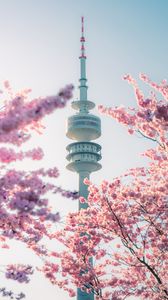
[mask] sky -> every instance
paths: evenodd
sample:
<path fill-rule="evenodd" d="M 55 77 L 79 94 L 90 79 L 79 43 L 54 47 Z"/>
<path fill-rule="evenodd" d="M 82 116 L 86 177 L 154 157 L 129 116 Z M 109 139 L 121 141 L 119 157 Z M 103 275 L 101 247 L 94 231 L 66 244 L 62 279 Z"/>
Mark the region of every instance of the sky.
<path fill-rule="evenodd" d="M 162 0 L 85 0 L 7 0 L 0 0 L 0 89 L 4 80 L 8 79 L 15 91 L 26 88 L 32 88 L 32 97 L 52 95 L 67 84 L 73 83 L 75 87 L 74 100 L 79 97 L 78 84 L 79 77 L 80 31 L 80 19 L 83 14 L 85 18 L 86 51 L 87 59 L 88 99 L 94 101 L 97 105 L 102 104 L 106 106 L 136 106 L 133 90 L 122 78 L 126 73 L 131 73 L 137 80 L 140 72 L 146 73 L 152 79 L 158 82 L 168 77 L 168 40 L 166 35 L 168 28 L 168 0 Z M 102 127 L 102 137 L 95 141 L 102 145 L 102 170 L 92 175 L 92 181 L 98 184 L 104 179 L 110 180 L 130 167 L 143 166 L 147 162 L 140 155 L 145 149 L 151 146 L 150 142 L 137 136 L 128 136 L 127 131 L 114 121 L 108 117 L 101 115 Z M 66 169 L 66 145 L 74 141 L 66 139 L 66 119 L 74 113 L 69 104 L 65 109 L 57 111 L 51 116 L 47 117 L 44 121 L 46 128 L 43 136 L 35 136 L 27 146 L 42 146 L 45 153 L 45 160 L 39 164 L 44 167 L 57 166 L 60 171 L 60 176 L 57 182 L 65 188 L 73 190 L 78 188 L 78 177 Z M 18 291 L 23 290 L 27 293 L 27 300 L 33 300 L 38 299 L 42 300 L 69 299 L 67 294 L 50 285 L 41 275 L 34 276 L 31 284 L 25 287 L 18 287 Z M 7 261 L 25 258 L 36 263 L 36 258 L 32 257 L 28 252 L 19 245 L 14 245 L 14 251 L 9 255 L 5 254 L 1 256 L 2 264 Z M 55 200 L 57 209 L 64 215 L 69 211 L 77 209 L 77 202 L 64 202 L 58 196 Z M 138 82 L 147 95 L 149 90 L 143 83 Z M 35 167 L 26 161 L 21 167 L 26 168 Z M 8 282 L 5 286 L 15 288 L 15 284 Z M 93 113 L 100 115 L 96 108 Z"/>

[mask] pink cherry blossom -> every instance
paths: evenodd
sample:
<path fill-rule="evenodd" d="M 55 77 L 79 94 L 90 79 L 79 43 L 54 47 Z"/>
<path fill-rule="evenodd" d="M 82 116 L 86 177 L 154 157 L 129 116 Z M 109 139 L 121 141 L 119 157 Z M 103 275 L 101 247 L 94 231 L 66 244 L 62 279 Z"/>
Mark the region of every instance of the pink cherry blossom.
<path fill-rule="evenodd" d="M 38 98 L 32 100 L 28 98 L 30 90 L 26 89 L 20 92 L 14 93 L 8 81 L 5 81 L 4 85 L 8 98 L 0 111 L 0 143 L 2 143 L 0 149 L 0 167 L 1 171 L 0 182 L 0 228 L 1 232 L 0 241 L 0 247 L 7 250 L 9 248 L 8 241 L 10 239 L 18 240 L 23 243 L 36 254 L 44 258 L 49 256 L 50 252 L 43 244 L 43 237 L 51 239 L 53 224 L 60 221 L 60 215 L 58 211 L 53 210 L 51 201 L 49 201 L 49 192 L 55 194 L 57 193 L 64 197 L 71 199 L 78 199 L 78 193 L 74 191 L 70 191 L 64 188 L 57 186 L 53 179 L 52 184 L 50 178 L 55 179 L 60 175 L 56 165 L 46 170 L 43 168 L 32 171 L 20 171 L 11 167 L 10 163 L 20 160 L 28 159 L 35 160 L 42 160 L 44 155 L 42 149 L 38 147 L 25 151 L 15 149 L 30 139 L 32 130 L 36 130 L 40 134 L 44 129 L 42 119 L 56 110 L 65 106 L 72 96 L 73 85 L 69 85 L 59 91 L 56 95 Z M 15 280 L 21 283 L 28 283 L 33 272 L 32 266 L 18 264 L 7 265 L 5 273 L 7 279 Z M 26 296 L 22 293 L 16 295 L 12 292 L 2 288 L 0 292 L 3 297 L 7 296 L 13 299 L 21 299 Z M 54 264 L 52 267 L 55 273 L 57 269 Z"/>
<path fill-rule="evenodd" d="M 12 291 L 5 289 L 7 288 L 2 287 L 4 288 L 0 288 L 0 292 L 3 298 L 4 297 L 9 297 L 11 299 L 21 300 L 21 299 L 25 298 L 25 294 L 21 292 L 22 293 L 16 294 L 15 295 Z"/>
<path fill-rule="evenodd" d="M 31 266 L 27 265 L 29 266 L 21 265 L 8 265 L 8 267 L 6 271 L 6 278 L 15 280 L 21 283 L 28 283 L 30 279 L 29 278 L 28 276 L 33 274 L 33 270 Z"/>
<path fill-rule="evenodd" d="M 72 93 L 73 87 L 72 85 L 68 85 L 63 89 L 56 95 L 43 98 L 34 99 L 28 102 L 27 101 L 27 94 L 24 92 L 18 96 L 18 95 L 11 100 L 7 102 L 4 110 L 0 111 L 0 142 L 7 143 L 11 143 L 17 145 L 21 145 L 25 141 L 30 138 L 30 134 L 28 133 L 32 128 L 38 132 L 41 127 L 40 122 L 45 115 L 50 114 L 56 109 L 65 107 L 68 100 L 72 97 Z"/>

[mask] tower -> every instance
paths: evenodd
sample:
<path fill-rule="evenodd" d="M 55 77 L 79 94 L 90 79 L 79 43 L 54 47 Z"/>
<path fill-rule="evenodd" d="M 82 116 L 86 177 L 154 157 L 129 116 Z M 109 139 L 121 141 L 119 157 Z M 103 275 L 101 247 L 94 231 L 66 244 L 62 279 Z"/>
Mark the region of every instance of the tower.
<path fill-rule="evenodd" d="M 80 40 L 81 44 L 80 65 L 80 77 L 79 81 L 80 83 L 79 88 L 80 92 L 80 96 L 79 100 L 72 102 L 72 108 L 76 110 L 76 114 L 69 117 L 67 121 L 67 129 L 66 136 L 71 139 L 77 141 L 70 144 L 66 148 L 68 152 L 67 158 L 68 162 L 67 169 L 71 171 L 79 173 L 79 195 L 87 198 L 88 194 L 88 190 L 87 186 L 83 182 L 84 178 L 89 178 L 91 173 L 97 171 L 101 168 L 101 164 L 98 162 L 101 158 L 101 146 L 98 144 L 91 141 L 101 137 L 101 122 L 100 118 L 88 112 L 95 107 L 95 104 L 87 99 L 87 88 L 88 90 L 86 75 L 86 61 L 85 48 L 84 25 L 84 19 L 82 16 L 81 36 Z M 94 295 L 85 293 L 78 289 L 77 300 L 94 300 Z M 87 208 L 87 204 L 85 202 L 84 204 L 79 202 L 79 210 Z"/>

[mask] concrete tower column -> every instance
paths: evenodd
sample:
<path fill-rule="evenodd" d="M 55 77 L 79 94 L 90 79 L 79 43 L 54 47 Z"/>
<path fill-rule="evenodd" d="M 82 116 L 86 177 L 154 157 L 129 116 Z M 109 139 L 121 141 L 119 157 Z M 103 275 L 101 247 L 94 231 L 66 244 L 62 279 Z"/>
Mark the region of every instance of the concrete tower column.
<path fill-rule="evenodd" d="M 81 171 L 79 174 L 79 195 L 87 199 L 88 195 L 88 186 L 83 183 L 85 182 L 83 182 L 85 178 L 88 178 L 89 180 L 90 174 L 88 171 Z M 81 203 L 79 200 L 79 210 L 82 209 L 86 209 L 88 207 L 87 203 Z"/>
<path fill-rule="evenodd" d="M 88 190 L 88 186 L 83 183 L 85 182 L 83 182 L 85 178 L 89 179 L 90 177 L 90 173 L 87 171 L 81 171 L 79 174 L 79 195 L 87 199 L 89 193 Z M 84 292 L 80 289 L 78 287 L 77 292 L 77 300 L 94 300 L 94 295 L 93 293 L 89 294 Z M 87 209 L 88 205 L 87 203 L 81 203 L 79 200 L 79 210 L 83 209 Z M 90 262 L 93 263 L 92 260 L 92 258 L 90 258 Z"/>

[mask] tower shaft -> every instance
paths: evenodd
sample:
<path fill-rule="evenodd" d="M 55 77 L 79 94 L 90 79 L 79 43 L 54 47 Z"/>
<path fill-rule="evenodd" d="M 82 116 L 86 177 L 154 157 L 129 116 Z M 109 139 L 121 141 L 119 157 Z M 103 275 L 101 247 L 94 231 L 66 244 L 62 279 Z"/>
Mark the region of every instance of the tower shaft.
<path fill-rule="evenodd" d="M 89 179 L 90 177 L 90 173 L 87 171 L 81 171 L 79 174 L 79 195 L 84 198 L 87 199 L 89 193 L 88 190 L 88 186 L 84 184 L 84 179 L 87 178 Z M 77 300 L 94 300 L 94 295 L 93 293 L 87 294 L 89 293 L 84 292 L 80 289 L 78 287 L 77 292 Z M 81 203 L 79 200 L 79 210 L 83 209 L 87 209 L 88 206 L 87 203 Z M 90 259 L 90 263 L 93 264 L 93 261 L 91 257 Z"/>
<path fill-rule="evenodd" d="M 80 87 L 79 85 L 80 93 L 80 100 L 82 101 L 86 101 L 87 99 L 87 90 L 88 88 L 86 84 L 87 81 L 86 76 L 86 57 L 80 57 L 80 70 L 81 70 L 80 74 L 81 72 L 80 77 Z"/>

